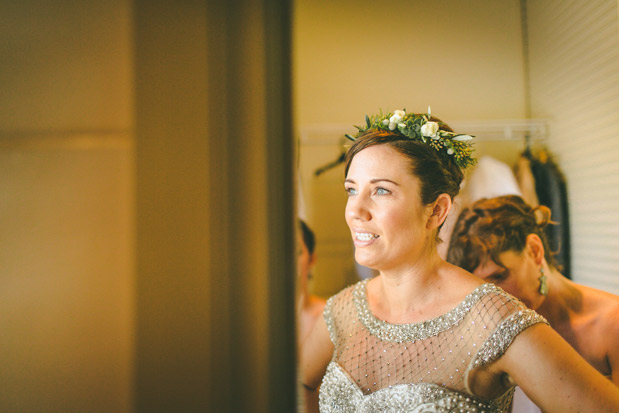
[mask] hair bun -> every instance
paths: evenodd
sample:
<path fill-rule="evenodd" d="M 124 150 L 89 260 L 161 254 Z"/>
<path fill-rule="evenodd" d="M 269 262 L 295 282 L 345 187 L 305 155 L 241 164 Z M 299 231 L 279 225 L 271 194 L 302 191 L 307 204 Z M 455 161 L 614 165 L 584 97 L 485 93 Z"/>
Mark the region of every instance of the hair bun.
<path fill-rule="evenodd" d="M 543 205 L 538 205 L 537 207 L 533 208 L 532 212 L 534 215 L 536 224 L 540 228 L 544 228 L 550 223 L 555 223 L 551 219 L 551 210 L 547 206 Z"/>

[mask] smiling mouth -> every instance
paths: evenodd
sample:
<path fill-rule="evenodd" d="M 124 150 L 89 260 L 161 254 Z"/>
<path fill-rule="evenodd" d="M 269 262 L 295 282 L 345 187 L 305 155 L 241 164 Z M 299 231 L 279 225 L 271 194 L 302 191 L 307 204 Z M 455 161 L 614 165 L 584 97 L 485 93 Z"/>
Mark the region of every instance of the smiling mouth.
<path fill-rule="evenodd" d="M 369 241 L 375 239 L 379 237 L 379 235 L 370 233 L 362 233 L 356 232 L 355 234 L 355 238 L 360 241 Z"/>

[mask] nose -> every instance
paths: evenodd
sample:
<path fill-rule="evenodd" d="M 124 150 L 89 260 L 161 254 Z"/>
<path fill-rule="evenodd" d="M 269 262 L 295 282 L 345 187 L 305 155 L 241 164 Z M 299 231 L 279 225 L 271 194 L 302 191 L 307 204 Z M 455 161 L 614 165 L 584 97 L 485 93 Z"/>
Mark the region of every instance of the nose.
<path fill-rule="evenodd" d="M 372 216 L 370 209 L 368 204 L 370 201 L 360 194 L 353 197 L 349 197 L 346 206 L 345 212 L 346 216 L 346 220 L 350 223 L 356 220 L 365 221 L 371 220 Z"/>

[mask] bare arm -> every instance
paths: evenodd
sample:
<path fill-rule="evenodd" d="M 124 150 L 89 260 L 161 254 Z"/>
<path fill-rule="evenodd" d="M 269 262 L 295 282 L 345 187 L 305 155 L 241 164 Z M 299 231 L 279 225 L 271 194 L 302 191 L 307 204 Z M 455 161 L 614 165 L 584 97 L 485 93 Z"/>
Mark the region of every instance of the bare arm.
<path fill-rule="evenodd" d="M 544 324 L 536 324 L 520 333 L 514 340 L 503 357 L 497 360 L 495 367 L 508 374 L 544 412 L 619 412 L 619 389 L 590 365 L 566 342 L 550 327 Z"/>
<path fill-rule="evenodd" d="M 333 354 L 334 349 L 324 317 L 319 317 L 314 326 L 310 334 L 302 345 L 301 352 L 301 363 L 302 381 L 305 391 L 305 397 L 308 413 L 318 411 L 318 389 Z"/>

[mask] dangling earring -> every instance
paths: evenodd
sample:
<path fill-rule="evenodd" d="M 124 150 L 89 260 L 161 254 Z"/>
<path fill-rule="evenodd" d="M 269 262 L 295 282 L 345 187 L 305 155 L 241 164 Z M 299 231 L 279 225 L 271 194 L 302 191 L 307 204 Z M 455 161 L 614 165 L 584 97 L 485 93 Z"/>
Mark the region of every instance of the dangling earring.
<path fill-rule="evenodd" d="M 540 267 L 540 276 L 538 279 L 540 282 L 539 290 L 538 290 L 540 294 L 546 296 L 548 293 L 547 277 L 544 273 L 544 271 L 543 267 Z"/>

